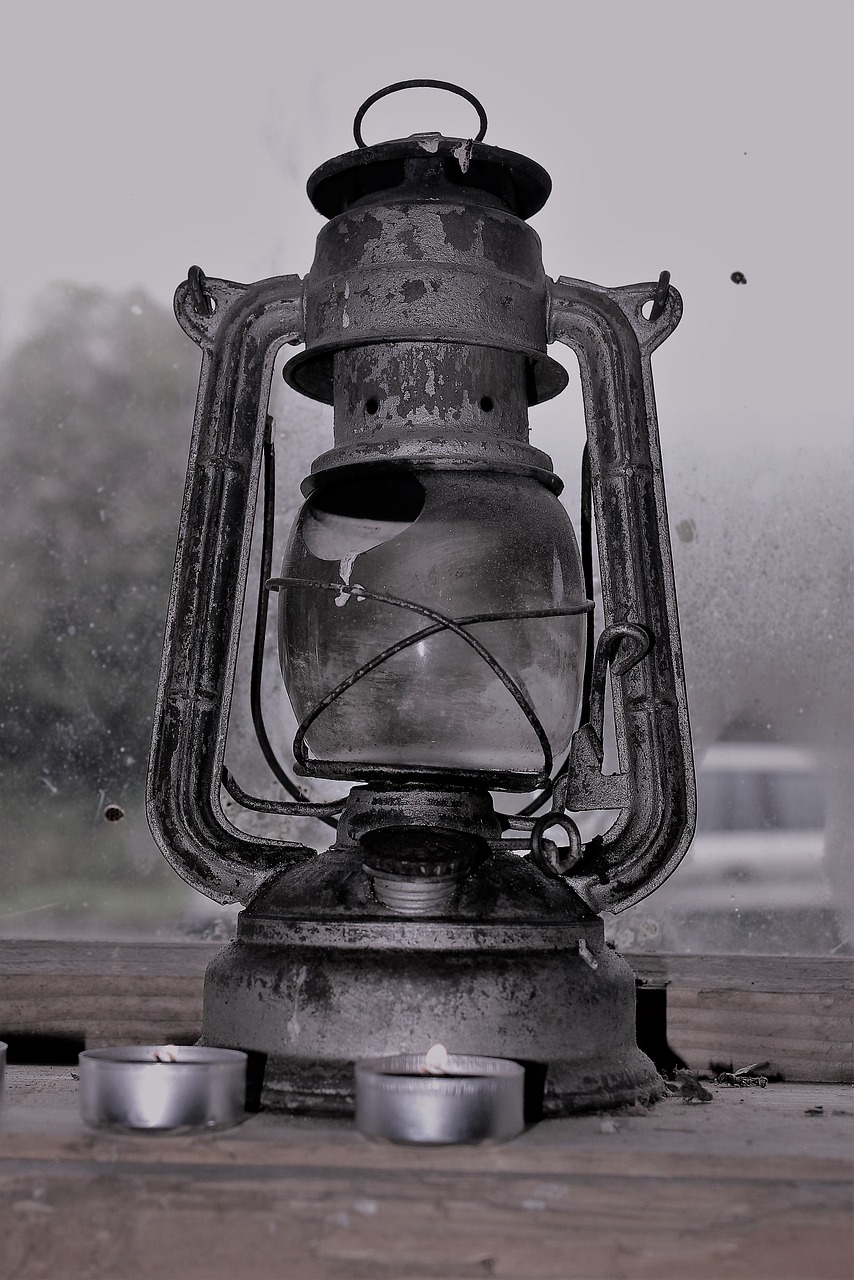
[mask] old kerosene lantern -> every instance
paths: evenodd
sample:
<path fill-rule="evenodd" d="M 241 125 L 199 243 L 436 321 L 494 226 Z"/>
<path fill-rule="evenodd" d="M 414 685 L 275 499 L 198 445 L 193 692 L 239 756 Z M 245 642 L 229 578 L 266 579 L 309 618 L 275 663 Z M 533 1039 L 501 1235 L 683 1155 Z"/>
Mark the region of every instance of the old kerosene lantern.
<path fill-rule="evenodd" d="M 518 1059 L 543 1083 L 546 1115 L 656 1095 L 658 1074 L 635 1044 L 633 972 L 605 943 L 599 909 L 619 910 L 650 894 L 682 858 L 694 830 L 693 770 L 649 356 L 679 322 L 681 302 L 668 280 L 614 289 L 544 275 L 539 238 L 526 223 L 550 194 L 548 173 L 528 158 L 483 144 L 486 116 L 471 95 L 441 81 L 394 85 L 371 97 L 355 118 L 357 149 L 323 164 L 308 181 L 309 197 L 325 219 L 311 273 L 242 286 L 192 273 L 175 295 L 178 322 L 202 349 L 202 371 L 169 613 L 149 775 L 149 817 L 161 850 L 184 878 L 215 901 L 244 903 L 235 940 L 210 964 L 205 985 L 203 1042 L 252 1050 L 264 1064 L 263 1101 L 278 1109 L 344 1111 L 352 1104 L 352 1063 L 360 1058 L 425 1050 L 438 1041 L 454 1052 Z M 223 766 L 256 497 L 269 439 L 267 404 L 274 357 L 282 343 L 305 343 L 283 371 L 292 388 L 334 406 L 334 446 L 314 462 L 278 578 L 265 565 L 266 591 L 278 592 L 281 669 L 298 724 L 294 747 L 297 775 L 357 783 L 339 804 L 311 805 L 272 756 L 256 706 L 263 747 L 292 801 L 250 797 Z M 566 342 L 580 359 L 588 434 L 579 550 L 549 457 L 528 443 L 528 408 L 560 393 L 568 377 L 546 351 L 550 341 Z M 391 90 L 425 83 L 463 94 L 480 112 L 480 131 L 473 141 L 425 134 L 366 147 L 359 130 L 366 107 Z M 224 816 L 223 791 L 250 810 L 338 819 L 336 843 L 326 852 L 242 833 Z M 597 528 L 605 625 L 593 652 L 590 496 Z M 603 716 L 609 674 L 620 772 L 602 774 Z M 610 829 L 583 845 L 571 812 L 617 810 Z M 534 801 L 512 814 L 492 794 L 537 791 Z"/>

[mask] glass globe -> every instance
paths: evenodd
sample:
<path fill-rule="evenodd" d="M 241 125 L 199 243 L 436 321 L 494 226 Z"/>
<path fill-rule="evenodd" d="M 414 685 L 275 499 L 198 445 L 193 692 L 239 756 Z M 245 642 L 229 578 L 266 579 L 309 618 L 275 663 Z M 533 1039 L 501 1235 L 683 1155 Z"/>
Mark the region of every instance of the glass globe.
<path fill-rule="evenodd" d="M 544 769 L 543 749 L 527 714 L 467 635 L 490 654 L 537 712 L 556 758 L 566 751 L 577 717 L 583 667 L 584 613 L 528 618 L 530 612 L 579 608 L 584 598 L 580 558 L 571 522 L 556 495 L 534 478 L 494 472 L 426 470 L 377 472 L 326 484 L 307 499 L 295 522 L 284 557 L 279 605 L 279 649 L 284 680 L 297 720 L 302 722 L 324 697 L 386 648 L 412 639 L 332 700 L 305 731 L 311 757 L 305 771 L 314 776 L 358 778 L 365 766 L 484 775 L 498 789 L 527 790 Z M 463 636 L 411 608 L 404 601 L 459 623 Z"/>

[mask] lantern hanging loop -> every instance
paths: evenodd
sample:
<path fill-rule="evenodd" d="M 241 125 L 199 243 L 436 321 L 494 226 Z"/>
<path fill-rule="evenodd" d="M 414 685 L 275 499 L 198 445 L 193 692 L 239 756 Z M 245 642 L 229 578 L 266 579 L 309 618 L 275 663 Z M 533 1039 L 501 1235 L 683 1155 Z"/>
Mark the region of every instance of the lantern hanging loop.
<path fill-rule="evenodd" d="M 475 108 L 479 119 L 479 131 L 472 141 L 479 142 L 483 141 L 488 125 L 485 109 L 478 99 L 470 92 L 463 87 L 442 80 L 426 79 L 412 79 L 393 83 L 374 93 L 361 105 L 354 118 L 353 131 L 357 146 L 361 149 L 366 147 L 361 131 L 361 125 L 365 115 L 371 106 L 381 99 L 399 91 L 411 88 L 435 88 L 455 94 L 465 99 Z"/>

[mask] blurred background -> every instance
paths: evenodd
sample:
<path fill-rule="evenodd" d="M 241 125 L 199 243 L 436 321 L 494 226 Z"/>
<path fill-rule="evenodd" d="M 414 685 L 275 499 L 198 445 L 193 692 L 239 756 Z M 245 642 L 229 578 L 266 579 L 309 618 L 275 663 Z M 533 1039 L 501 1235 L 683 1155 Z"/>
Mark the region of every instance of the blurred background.
<path fill-rule="evenodd" d="M 683 324 L 655 357 L 656 387 L 692 719 L 700 774 L 700 830 L 692 853 L 664 889 L 608 924 L 623 949 L 821 953 L 850 952 L 854 820 L 852 554 L 852 94 L 849 62 L 854 12 L 846 0 L 492 0 L 266 3 L 261 0 L 3 0 L 0 33 L 8 55 L 0 88 L 0 143 L 5 188 L 0 302 L 0 937 L 225 937 L 234 917 L 188 889 L 154 848 L 142 809 L 146 760 L 199 361 L 171 314 L 171 293 L 195 261 L 210 275 L 240 281 L 309 270 L 320 220 L 303 191 L 313 168 L 352 146 L 352 116 L 369 93 L 399 78 L 434 77 L 465 85 L 485 103 L 490 143 L 532 156 L 553 175 L 553 197 L 533 222 L 543 241 L 546 270 L 611 286 L 655 279 L 665 267 L 686 301 Z M 331 443 L 331 411 L 296 397 L 275 376 L 272 405 L 279 454 L 278 537 L 282 544 L 311 460 Z M 476 119 L 464 101 L 423 89 L 381 101 L 363 122 L 368 143 L 428 130 L 469 137 Z M 584 426 L 575 358 L 553 349 L 571 372 L 568 391 L 532 412 L 532 441 L 553 456 L 574 518 Z M 247 786 L 278 794 L 253 751 L 242 674 L 228 755 Z M 273 662 L 265 674 L 269 719 L 281 747 L 293 731 Z M 292 823 L 285 835 L 325 844 L 324 828 Z"/>

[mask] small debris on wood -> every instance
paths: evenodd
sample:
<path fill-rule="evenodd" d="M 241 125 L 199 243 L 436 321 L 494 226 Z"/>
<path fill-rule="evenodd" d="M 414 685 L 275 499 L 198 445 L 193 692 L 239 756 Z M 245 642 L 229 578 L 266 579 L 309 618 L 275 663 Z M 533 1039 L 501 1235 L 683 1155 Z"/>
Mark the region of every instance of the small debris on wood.
<path fill-rule="evenodd" d="M 813 1116 L 824 1115 L 824 1107 L 821 1105 L 816 1105 L 805 1110 L 804 1114 Z"/>
<path fill-rule="evenodd" d="M 785 1082 L 785 1074 L 773 1063 L 767 1060 L 754 1063 L 741 1067 L 734 1067 L 732 1060 L 728 1061 L 714 1059 L 710 1064 L 710 1074 L 707 1078 L 712 1079 L 715 1083 L 719 1083 L 719 1077 L 724 1074 L 730 1074 L 737 1077 L 764 1075 L 768 1084 Z"/>
<path fill-rule="evenodd" d="M 768 1077 L 757 1073 L 770 1065 L 767 1060 L 736 1069 L 735 1071 L 722 1071 L 715 1078 L 715 1084 L 733 1087 L 758 1087 L 765 1088 L 768 1083 Z"/>
<path fill-rule="evenodd" d="M 611 1134 L 619 1132 L 620 1128 L 619 1124 L 612 1118 L 607 1117 L 600 1121 L 599 1128 L 600 1132 L 604 1134 Z"/>
<path fill-rule="evenodd" d="M 696 1102 L 709 1102 L 713 1100 L 713 1094 L 704 1087 L 697 1075 L 686 1069 L 680 1068 L 675 1073 L 675 1080 L 666 1082 L 668 1089 L 682 1098 L 685 1103 Z"/>

